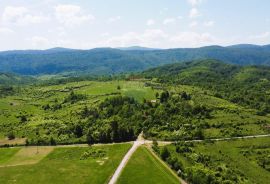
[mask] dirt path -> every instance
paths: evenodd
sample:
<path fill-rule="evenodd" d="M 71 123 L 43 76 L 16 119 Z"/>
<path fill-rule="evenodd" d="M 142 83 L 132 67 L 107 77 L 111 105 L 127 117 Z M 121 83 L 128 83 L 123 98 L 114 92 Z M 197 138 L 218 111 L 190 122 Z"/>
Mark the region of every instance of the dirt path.
<path fill-rule="evenodd" d="M 221 141 L 230 140 L 245 139 L 259 138 L 266 137 L 270 137 L 270 134 L 266 134 L 264 135 L 257 135 L 247 136 L 237 137 L 221 138 L 212 139 L 196 140 L 188 140 L 184 142 L 196 142 L 211 141 Z M 156 141 L 160 144 L 158 145 L 166 145 L 171 144 L 176 142 L 174 141 Z M 145 140 L 145 143 L 151 144 L 153 142 L 150 140 Z"/>
<path fill-rule="evenodd" d="M 184 142 L 195 142 L 212 141 L 222 141 L 227 140 L 244 139 L 259 138 L 266 137 L 270 137 L 270 134 L 266 134 L 264 135 L 258 135 L 244 136 L 240 137 L 222 138 L 211 139 L 197 140 L 188 140 Z M 54 148 L 63 147 L 89 147 L 89 145 L 87 144 L 68 144 L 70 145 L 65 145 L 47 146 L 38 146 L 41 147 L 56 147 Z M 140 140 L 143 144 L 152 144 L 153 141 L 151 140 L 145 140 L 143 139 L 141 133 L 136 141 Z M 94 144 L 90 146 L 96 146 L 111 145 L 118 144 L 133 143 L 131 142 L 123 142 L 121 143 L 117 143 L 99 144 Z M 158 145 L 166 145 L 174 143 L 176 141 L 156 141 L 160 144 Z M 30 146 L 19 145 L 10 147 L 8 148 L 26 147 L 37 147 L 35 146 Z"/>
<path fill-rule="evenodd" d="M 122 160 L 120 164 L 111 178 L 109 182 L 109 184 L 115 184 L 120 175 L 122 171 L 133 154 L 137 149 L 140 145 L 144 144 L 144 141 L 142 137 L 142 134 L 140 134 L 138 138 L 133 144 L 132 148 L 129 150 Z"/>

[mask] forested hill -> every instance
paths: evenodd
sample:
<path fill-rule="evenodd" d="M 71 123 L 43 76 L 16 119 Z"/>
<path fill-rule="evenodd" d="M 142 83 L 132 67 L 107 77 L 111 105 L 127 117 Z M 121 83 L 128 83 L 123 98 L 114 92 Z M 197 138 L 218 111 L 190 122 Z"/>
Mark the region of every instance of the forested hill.
<path fill-rule="evenodd" d="M 0 72 L 9 72 L 26 75 L 57 74 L 61 73 L 78 74 L 115 74 L 124 72 L 141 71 L 154 67 L 172 63 L 202 59 L 215 59 L 223 61 L 227 63 L 243 65 L 270 65 L 270 46 L 237 45 L 228 47 L 212 46 L 199 48 L 189 49 L 150 50 L 146 49 L 118 49 L 104 48 L 88 50 L 76 50 L 72 49 L 56 48 L 42 51 L 38 50 L 31 51 L 14 51 L 0 52 Z"/>
<path fill-rule="evenodd" d="M 8 85 L 6 86 L 14 85 L 29 84 L 37 81 L 38 80 L 32 77 L 27 76 L 23 76 L 9 73 L 1 73 L 0 71 L 0 86 L 3 86 Z M 0 90 L 1 92 L 1 88 Z"/>
<path fill-rule="evenodd" d="M 270 111 L 270 67 L 262 66 L 242 66 L 222 63 L 221 61 L 213 60 L 204 60 L 198 61 L 177 64 L 173 64 L 148 70 L 148 71 L 143 72 L 144 77 L 151 78 L 157 78 L 161 83 L 181 84 L 201 87 L 215 93 L 215 96 L 219 98 L 223 98 L 232 102 L 253 108 L 261 110 L 262 114 Z"/>

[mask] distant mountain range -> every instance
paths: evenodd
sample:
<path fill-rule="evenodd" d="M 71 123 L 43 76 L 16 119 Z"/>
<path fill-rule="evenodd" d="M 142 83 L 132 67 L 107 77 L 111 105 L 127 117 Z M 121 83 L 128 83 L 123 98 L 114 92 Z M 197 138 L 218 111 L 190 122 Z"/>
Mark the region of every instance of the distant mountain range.
<path fill-rule="evenodd" d="M 119 47 L 115 49 L 130 51 L 132 50 L 143 51 L 148 51 L 157 50 L 161 50 L 163 49 L 154 48 L 150 48 L 137 46 L 134 46 L 130 47 Z"/>
<path fill-rule="evenodd" d="M 78 75 L 85 74 L 99 75 L 114 74 L 142 71 L 151 68 L 167 64 L 176 63 L 194 60 L 209 59 L 216 59 L 228 63 L 242 65 L 266 65 L 270 66 L 270 45 L 260 46 L 256 45 L 242 44 L 225 47 L 217 46 L 212 46 L 197 48 L 164 49 L 158 49 L 139 47 L 139 46 L 123 48 L 99 48 L 88 50 L 84 50 L 61 48 L 54 48 L 46 50 L 36 50 L 8 51 L 0 52 L 0 72 L 7 72 L 27 75 L 62 74 Z"/>

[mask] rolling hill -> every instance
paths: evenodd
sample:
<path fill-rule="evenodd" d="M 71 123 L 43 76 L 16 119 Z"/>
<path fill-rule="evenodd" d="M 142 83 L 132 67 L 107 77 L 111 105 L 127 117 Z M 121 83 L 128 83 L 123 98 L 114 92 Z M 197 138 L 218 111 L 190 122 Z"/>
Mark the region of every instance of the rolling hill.
<path fill-rule="evenodd" d="M 9 73 L 1 73 L 0 71 L 0 86 L 3 85 L 11 85 L 24 84 L 28 84 L 36 81 L 36 79 L 32 77 L 27 76 L 23 76 Z"/>
<path fill-rule="evenodd" d="M 167 64 L 194 60 L 209 59 L 215 59 L 223 61 L 227 63 L 242 65 L 270 65 L 270 46 L 241 45 L 226 47 L 214 46 L 202 47 L 203 48 L 155 50 L 143 48 L 135 49 L 139 47 L 123 49 L 102 48 L 87 50 L 79 50 L 60 48 L 55 48 L 47 50 L 5 51 L 7 52 L 0 52 L 0 72 L 8 72 L 26 75 L 60 74 L 90 74 L 94 75 L 115 74 L 130 72 L 135 72 Z"/>
<path fill-rule="evenodd" d="M 261 110 L 263 114 L 268 112 L 270 99 L 269 90 L 270 92 L 270 67 L 262 66 L 243 66 L 227 64 L 217 60 L 200 60 L 202 61 L 197 61 L 182 63 L 173 64 L 148 70 L 143 73 L 144 77 L 151 78 L 158 78 L 159 82 L 166 83 L 196 86 L 214 91 L 216 97 L 225 99 L 238 104 Z"/>

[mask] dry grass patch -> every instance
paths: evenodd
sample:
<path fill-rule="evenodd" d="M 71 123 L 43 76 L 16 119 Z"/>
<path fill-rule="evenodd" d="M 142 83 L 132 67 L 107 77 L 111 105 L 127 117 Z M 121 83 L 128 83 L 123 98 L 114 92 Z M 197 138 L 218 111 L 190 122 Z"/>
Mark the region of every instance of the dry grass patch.
<path fill-rule="evenodd" d="M 16 138 L 12 140 L 10 140 L 6 138 L 4 139 L 0 139 L 0 146 L 7 145 L 25 145 L 26 141 L 26 138 Z"/>
<path fill-rule="evenodd" d="M 37 147 L 24 147 L 26 148 L 21 148 L 18 152 L 5 163 L 1 166 L 3 167 L 16 166 L 23 165 L 36 164 L 50 153 L 52 152 L 54 148 L 52 147 L 38 147 L 38 150 Z"/>

